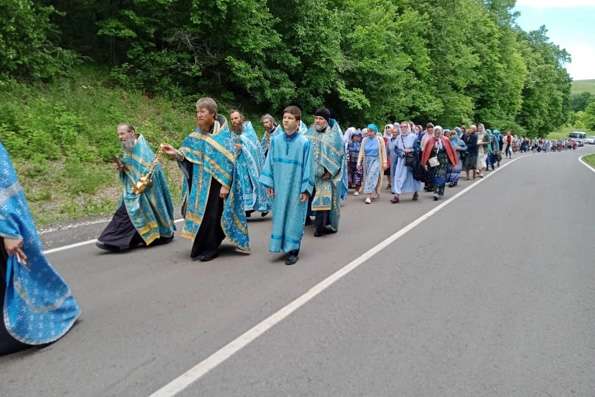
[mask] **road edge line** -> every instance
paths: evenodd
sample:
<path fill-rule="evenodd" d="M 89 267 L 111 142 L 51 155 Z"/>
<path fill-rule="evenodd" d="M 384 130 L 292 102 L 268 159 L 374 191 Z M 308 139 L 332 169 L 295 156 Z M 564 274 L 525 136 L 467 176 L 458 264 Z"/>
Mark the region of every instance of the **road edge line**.
<path fill-rule="evenodd" d="M 201 378 L 279 323 L 345 276 L 409 232 L 426 220 L 460 197 L 493 176 L 506 167 L 520 159 L 529 156 L 522 156 L 514 159 L 467 187 L 402 228 L 361 255 L 315 285 L 303 294 L 257 324 L 200 362 L 153 393 L 148 397 L 172 397 L 183 391 Z"/>
<path fill-rule="evenodd" d="M 593 172 L 595 173 L 595 168 L 593 167 L 589 164 L 584 161 L 583 158 L 589 155 L 595 154 L 595 153 L 588 153 L 583 155 L 578 158 L 579 162 L 581 163 Z"/>
<path fill-rule="evenodd" d="M 43 254 L 46 255 L 71 249 L 79 247 L 96 243 L 99 240 L 95 239 L 90 239 L 92 240 L 88 240 L 63 246 L 50 249 L 43 251 Z M 183 219 L 178 219 L 173 222 L 178 223 L 183 221 Z"/>

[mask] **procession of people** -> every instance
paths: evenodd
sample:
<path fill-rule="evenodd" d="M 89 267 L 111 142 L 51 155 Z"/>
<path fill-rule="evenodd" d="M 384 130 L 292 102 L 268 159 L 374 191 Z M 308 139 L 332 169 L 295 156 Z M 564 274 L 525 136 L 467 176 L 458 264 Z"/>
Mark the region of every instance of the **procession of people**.
<path fill-rule="evenodd" d="M 306 225 L 313 224 L 315 238 L 340 232 L 341 207 L 349 190 L 355 196 L 363 195 L 363 202 L 369 205 L 380 199 L 382 190 L 392 194 L 391 204 L 399 204 L 405 194 L 414 201 L 420 200 L 423 189 L 436 201 L 446 196 L 446 187 L 456 187 L 464 170 L 467 180 L 484 177 L 485 173 L 500 166 L 503 155 L 511 159 L 513 152 L 530 150 L 541 151 L 561 150 L 568 143 L 543 140 L 531 141 L 485 128 L 483 124 L 457 127 L 450 130 L 428 123 L 424 129 L 410 121 L 387 124 L 382 134 L 376 124 L 371 123 L 362 129 L 351 127 L 343 131 L 329 109 L 322 107 L 313 112 L 314 123 L 307 128 L 300 107 L 290 105 L 283 110 L 280 124 L 270 113 L 261 117 L 264 135 L 259 139 L 254 127 L 239 110 L 232 110 L 228 119 L 219 113 L 216 101 L 205 96 L 196 102 L 196 127 L 178 147 L 162 142 L 155 153 L 148 141 L 129 123 L 117 124 L 116 131 L 121 144 L 122 154 L 114 160 L 121 184 L 121 193 L 116 212 L 98 239 L 97 247 L 112 252 L 120 252 L 142 247 L 152 247 L 171 242 L 175 233 L 193 242 L 189 247 L 191 259 L 204 262 L 217 258 L 222 243 L 226 238 L 240 255 L 251 254 L 248 220 L 257 212 L 262 217 L 273 216 L 268 251 L 283 254 L 287 266 L 298 262 Z M 67 284 L 53 268 L 44 255 L 24 194 L 8 154 L 0 143 L 0 305 L 3 319 L 0 323 L 0 356 L 32 346 L 51 343 L 66 334 L 80 315 L 80 309 Z M 174 206 L 161 163 L 166 158 L 177 162 L 182 178 L 182 228 L 177 232 L 174 220 Z"/>

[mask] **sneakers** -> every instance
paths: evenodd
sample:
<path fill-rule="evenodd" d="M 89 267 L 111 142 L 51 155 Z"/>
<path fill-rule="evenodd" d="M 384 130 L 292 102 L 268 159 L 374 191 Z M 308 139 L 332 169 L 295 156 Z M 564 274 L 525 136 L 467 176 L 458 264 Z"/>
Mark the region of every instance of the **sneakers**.
<path fill-rule="evenodd" d="M 372 201 L 369 197 L 365 199 L 365 204 L 371 204 L 372 202 Z"/>
<path fill-rule="evenodd" d="M 359 196 L 360 192 L 359 194 L 359 191 L 356 190 L 353 194 L 355 196 Z"/>
<path fill-rule="evenodd" d="M 391 199 L 391 203 L 396 204 L 400 202 L 400 199 L 398 195 L 393 195 L 395 196 Z"/>

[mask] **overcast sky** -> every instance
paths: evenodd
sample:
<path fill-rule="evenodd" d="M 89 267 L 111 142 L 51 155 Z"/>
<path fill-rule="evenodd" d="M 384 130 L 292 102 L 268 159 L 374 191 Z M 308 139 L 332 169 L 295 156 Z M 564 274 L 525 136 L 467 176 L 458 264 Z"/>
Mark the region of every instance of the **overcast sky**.
<path fill-rule="evenodd" d="M 522 14 L 516 21 L 525 31 L 536 30 L 542 25 L 546 25 L 550 39 L 561 47 L 566 49 L 572 55 L 572 62 L 566 67 L 574 80 L 595 79 L 595 0 L 517 0 L 516 10 Z"/>

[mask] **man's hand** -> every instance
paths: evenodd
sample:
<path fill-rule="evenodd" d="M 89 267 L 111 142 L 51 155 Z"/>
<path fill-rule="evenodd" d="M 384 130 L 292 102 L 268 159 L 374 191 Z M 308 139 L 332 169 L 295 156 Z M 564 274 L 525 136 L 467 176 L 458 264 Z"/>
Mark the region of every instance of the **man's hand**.
<path fill-rule="evenodd" d="M 220 190 L 220 192 L 219 197 L 224 199 L 228 196 L 230 189 L 224 186 L 222 186 Z"/>
<path fill-rule="evenodd" d="M 267 195 L 271 198 L 273 198 L 275 195 L 274 190 L 272 188 L 268 188 L 266 189 Z"/>
<path fill-rule="evenodd" d="M 307 202 L 309 198 L 309 194 L 308 192 L 304 192 L 300 194 L 300 202 Z"/>
<path fill-rule="evenodd" d="M 236 149 L 240 149 L 241 150 L 242 149 L 242 145 L 240 144 L 235 144 Z"/>
<path fill-rule="evenodd" d="M 179 151 L 172 146 L 173 145 L 166 144 L 162 144 L 160 147 L 161 151 L 170 157 L 170 158 L 175 159 L 178 155 Z"/>
<path fill-rule="evenodd" d="M 11 256 L 15 255 L 17 257 L 17 261 L 22 264 L 26 265 L 28 259 L 23 249 L 23 239 L 12 239 L 4 238 L 4 247 L 8 255 Z"/>

